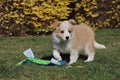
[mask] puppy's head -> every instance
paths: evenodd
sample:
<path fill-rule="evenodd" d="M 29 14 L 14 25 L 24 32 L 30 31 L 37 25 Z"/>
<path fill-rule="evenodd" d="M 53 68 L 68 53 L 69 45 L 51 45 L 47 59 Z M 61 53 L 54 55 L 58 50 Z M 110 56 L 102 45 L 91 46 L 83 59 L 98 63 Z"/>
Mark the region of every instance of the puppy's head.
<path fill-rule="evenodd" d="M 73 37 L 73 25 L 77 24 L 76 23 L 75 20 L 71 19 L 70 20 L 64 21 L 60 21 L 53 23 L 54 33 L 56 37 L 62 40 L 67 41 L 71 40 Z"/>

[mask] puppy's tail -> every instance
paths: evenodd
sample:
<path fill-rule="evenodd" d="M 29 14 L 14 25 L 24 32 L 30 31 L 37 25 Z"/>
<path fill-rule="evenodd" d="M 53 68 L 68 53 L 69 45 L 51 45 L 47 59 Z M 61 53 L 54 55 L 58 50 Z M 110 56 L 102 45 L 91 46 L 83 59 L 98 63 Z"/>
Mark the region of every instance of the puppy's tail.
<path fill-rule="evenodd" d="M 106 47 L 102 44 L 100 44 L 95 41 L 94 42 L 94 47 L 98 49 L 106 49 Z"/>

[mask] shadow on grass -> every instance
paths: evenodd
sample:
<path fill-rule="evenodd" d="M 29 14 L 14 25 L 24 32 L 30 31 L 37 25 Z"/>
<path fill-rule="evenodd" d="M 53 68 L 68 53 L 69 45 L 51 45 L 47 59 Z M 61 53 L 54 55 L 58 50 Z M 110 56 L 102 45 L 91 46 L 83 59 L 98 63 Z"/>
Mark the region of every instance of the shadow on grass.
<path fill-rule="evenodd" d="M 67 62 L 69 62 L 70 58 L 70 54 L 60 54 L 63 60 Z M 87 56 L 82 54 L 79 54 L 79 59 L 81 59 L 86 60 L 87 58 Z M 52 56 L 45 56 L 47 57 L 43 57 L 42 59 L 49 60 L 54 57 Z"/>

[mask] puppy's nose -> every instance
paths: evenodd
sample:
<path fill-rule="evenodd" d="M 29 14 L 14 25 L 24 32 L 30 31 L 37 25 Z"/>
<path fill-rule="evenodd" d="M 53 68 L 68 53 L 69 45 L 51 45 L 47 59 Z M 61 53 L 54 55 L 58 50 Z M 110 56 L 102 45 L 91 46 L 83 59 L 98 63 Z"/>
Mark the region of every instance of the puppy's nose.
<path fill-rule="evenodd" d="M 66 40 L 69 40 L 69 36 L 66 36 Z"/>

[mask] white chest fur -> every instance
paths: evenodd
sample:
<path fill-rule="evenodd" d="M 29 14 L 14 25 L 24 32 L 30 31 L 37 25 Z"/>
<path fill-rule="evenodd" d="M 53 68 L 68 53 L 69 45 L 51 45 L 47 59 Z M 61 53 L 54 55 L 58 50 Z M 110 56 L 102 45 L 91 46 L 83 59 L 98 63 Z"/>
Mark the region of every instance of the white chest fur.
<path fill-rule="evenodd" d="M 62 53 L 70 53 L 71 45 L 71 43 L 66 41 L 62 41 L 58 43 L 55 43 L 53 46 L 53 48 L 56 49 Z"/>

